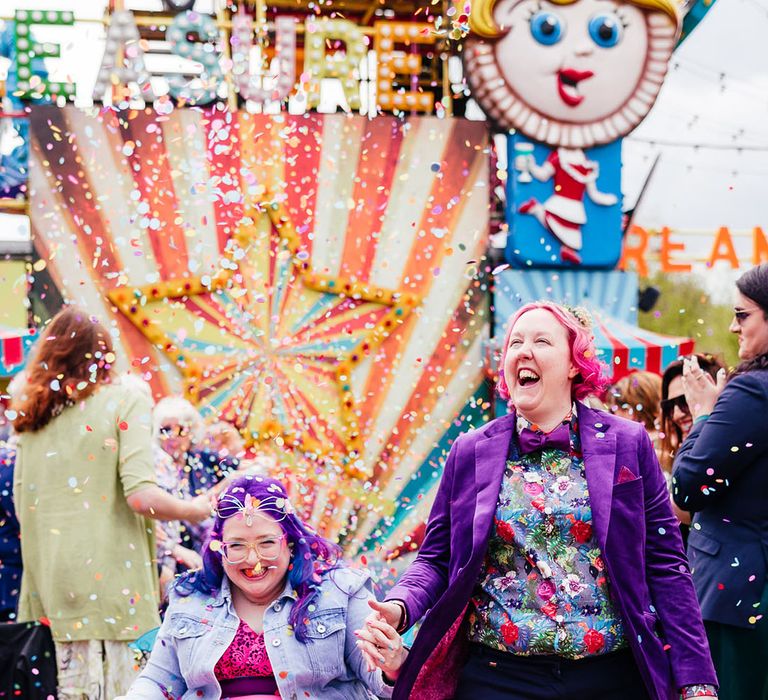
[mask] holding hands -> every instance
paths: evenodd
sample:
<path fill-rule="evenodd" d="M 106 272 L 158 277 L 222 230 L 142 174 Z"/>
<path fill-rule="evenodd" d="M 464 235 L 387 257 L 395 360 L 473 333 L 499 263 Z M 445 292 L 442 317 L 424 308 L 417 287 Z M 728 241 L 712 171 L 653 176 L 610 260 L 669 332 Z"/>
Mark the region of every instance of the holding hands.
<path fill-rule="evenodd" d="M 406 659 L 408 651 L 403 645 L 402 639 L 396 630 L 395 626 L 398 622 L 402 611 L 398 605 L 391 603 L 380 603 L 370 599 L 369 604 L 374 611 L 366 618 L 365 627 L 354 632 L 358 639 L 357 644 L 367 663 L 369 672 L 378 668 L 392 681 L 396 680 L 400 669 Z"/>
<path fill-rule="evenodd" d="M 700 367 L 696 355 L 683 359 L 683 386 L 687 403 L 694 421 L 697 417 L 710 414 L 726 382 L 726 372 L 723 368 L 718 371 L 716 381 Z"/>

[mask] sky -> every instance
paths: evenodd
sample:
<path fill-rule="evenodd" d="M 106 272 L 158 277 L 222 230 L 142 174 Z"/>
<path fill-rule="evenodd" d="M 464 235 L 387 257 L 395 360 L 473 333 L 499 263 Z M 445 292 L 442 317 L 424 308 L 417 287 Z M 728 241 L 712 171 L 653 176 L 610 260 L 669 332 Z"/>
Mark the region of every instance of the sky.
<path fill-rule="evenodd" d="M 661 157 L 634 218 L 635 223 L 648 228 L 670 227 L 680 232 L 675 237 L 702 258 L 709 254 L 717 228 L 729 227 L 742 267 L 734 272 L 722 261 L 712 270 L 700 263 L 693 266 L 717 301 L 730 303 L 735 278 L 750 266 L 751 232 L 758 225 L 768 234 L 768 53 L 765 47 L 768 29 L 768 0 L 718 0 L 700 24 L 675 52 L 667 79 L 649 117 L 624 141 L 624 192 L 628 202 L 634 202 L 657 153 Z M 658 141 L 690 145 L 686 146 L 659 146 Z"/>
<path fill-rule="evenodd" d="M 685 242 L 691 257 L 705 258 L 711 247 L 715 231 L 722 226 L 730 227 L 739 257 L 747 262 L 751 248 L 750 231 L 760 225 L 768 234 L 768 59 L 768 0 L 718 0 L 707 16 L 674 54 L 666 82 L 650 115 L 623 143 L 623 187 L 626 205 L 633 206 L 657 156 L 659 160 L 636 212 L 633 222 L 648 229 L 673 228 L 678 241 Z M 62 59 L 48 61 L 52 76 L 70 76 L 78 82 L 78 103 L 87 105 L 103 51 L 103 27 L 98 24 L 78 23 L 75 28 L 36 28 L 40 39 L 56 41 L 62 45 Z M 735 274 L 720 262 L 715 270 L 706 270 L 701 263 L 695 266 L 712 292 L 720 298 L 728 294 Z M 10 9 L 65 9 L 73 4 L 64 0 L 5 0 L 0 16 Z M 77 0 L 77 18 L 99 18 L 104 14 L 105 0 Z M 160 0 L 144 0 L 125 3 L 129 7 L 160 8 Z M 200 0 L 196 9 L 208 11 L 213 0 Z"/>
<path fill-rule="evenodd" d="M 765 47 L 768 13 L 768 0 L 718 0 L 699 26 L 674 54 L 671 68 L 656 104 L 648 117 L 625 142 L 625 191 L 628 196 L 637 191 L 656 153 L 661 153 L 661 159 L 638 214 L 638 223 L 656 227 L 665 225 L 685 229 L 710 229 L 721 226 L 743 229 L 768 225 L 768 199 L 763 194 L 768 173 L 768 52 Z M 686 144 L 702 144 L 701 148 L 652 145 L 653 140 Z M 704 145 L 722 145 L 725 149 L 704 148 Z"/>

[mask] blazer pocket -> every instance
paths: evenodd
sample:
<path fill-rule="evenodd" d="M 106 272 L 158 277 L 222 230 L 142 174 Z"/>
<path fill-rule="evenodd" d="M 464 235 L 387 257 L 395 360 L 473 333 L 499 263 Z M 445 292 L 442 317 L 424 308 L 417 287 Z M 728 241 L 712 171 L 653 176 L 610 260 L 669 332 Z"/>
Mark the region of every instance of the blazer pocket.
<path fill-rule="evenodd" d="M 721 548 L 721 543 L 717 540 L 712 538 L 698 530 L 694 528 L 690 530 L 688 542 L 689 546 L 715 557 L 719 552 Z"/>
<path fill-rule="evenodd" d="M 643 615 L 647 625 L 656 637 L 661 639 L 660 626 L 660 622 L 658 616 L 654 613 L 647 611 L 643 611 Z"/>
<path fill-rule="evenodd" d="M 634 493 L 637 491 L 642 491 L 643 477 L 638 477 L 631 480 L 614 484 L 613 491 L 613 497 Z"/>

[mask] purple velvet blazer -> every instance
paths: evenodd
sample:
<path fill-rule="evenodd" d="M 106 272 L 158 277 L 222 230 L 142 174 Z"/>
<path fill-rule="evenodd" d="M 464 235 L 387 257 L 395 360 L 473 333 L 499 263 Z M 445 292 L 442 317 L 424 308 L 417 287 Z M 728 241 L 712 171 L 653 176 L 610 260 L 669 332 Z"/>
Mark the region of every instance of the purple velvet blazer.
<path fill-rule="evenodd" d="M 592 511 L 593 531 L 603 553 L 613 596 L 624 623 L 626 637 L 652 700 L 673 700 L 682 686 L 699 683 L 717 683 L 677 522 L 672 512 L 669 493 L 650 440 L 642 425 L 578 404 L 579 428 Z M 514 412 L 458 437 L 449 453 L 418 556 L 386 598 L 404 601 L 410 623 L 426 616 L 395 687 L 393 700 L 451 698 L 465 654 L 466 632 L 462 623 L 468 602 L 479 577 L 489 539 L 515 421 Z"/>

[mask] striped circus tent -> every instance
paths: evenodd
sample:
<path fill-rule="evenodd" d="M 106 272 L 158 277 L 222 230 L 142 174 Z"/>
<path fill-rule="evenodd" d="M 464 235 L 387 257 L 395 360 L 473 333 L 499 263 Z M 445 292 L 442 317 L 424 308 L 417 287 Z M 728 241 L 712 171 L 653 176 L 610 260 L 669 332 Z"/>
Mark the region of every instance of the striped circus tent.
<path fill-rule="evenodd" d="M 493 371 L 497 369 L 499 352 L 509 317 L 524 304 L 540 299 L 551 299 L 560 303 L 588 308 L 592 317 L 595 342 L 600 357 L 610 368 L 613 382 L 633 371 L 642 370 L 662 373 L 665 367 L 681 355 L 690 354 L 694 349 L 694 340 L 687 338 L 667 336 L 639 328 L 636 324 L 637 316 L 638 283 L 635 273 L 616 271 L 565 271 L 529 270 L 523 271 L 507 269 L 496 274 L 494 302 L 495 314 L 493 339 L 489 347 L 489 365 Z"/>
<path fill-rule="evenodd" d="M 288 481 L 297 506 L 328 536 L 341 538 L 349 551 L 399 545 L 426 514 L 451 436 L 488 415 L 482 352 L 490 334 L 487 287 L 476 275 L 488 238 L 488 138 L 485 124 L 458 119 L 366 117 L 346 115 L 252 115 L 221 108 L 165 110 L 158 108 L 120 113 L 48 106 L 32 107 L 30 164 L 31 216 L 34 245 L 64 297 L 85 307 L 112 326 L 120 369 L 142 373 L 157 396 L 186 392 L 206 414 L 233 419 L 258 451 L 273 459 L 274 473 Z"/>
<path fill-rule="evenodd" d="M 594 339 L 601 359 L 612 368 L 612 381 L 616 381 L 627 374 L 637 370 L 645 370 L 661 374 L 667 365 L 684 355 L 694 352 L 694 340 L 687 338 L 666 336 L 643 329 L 629 323 L 592 310 Z"/>

